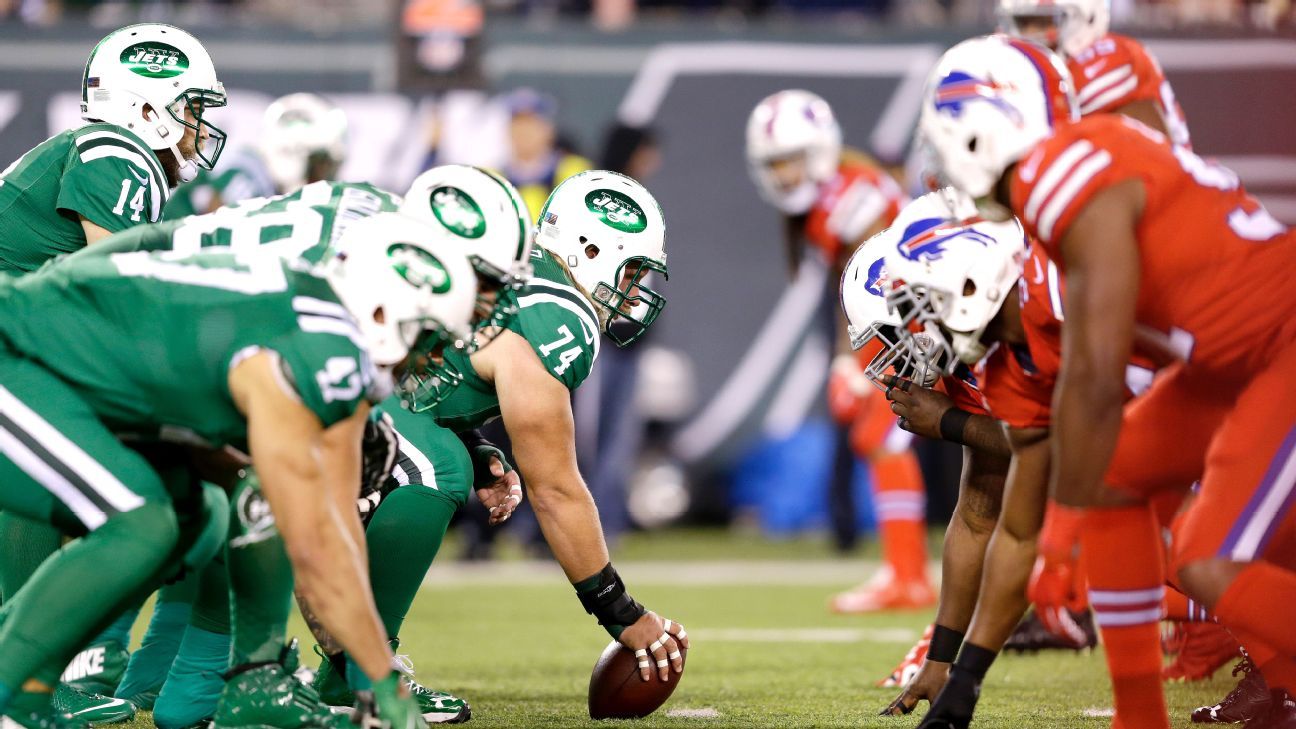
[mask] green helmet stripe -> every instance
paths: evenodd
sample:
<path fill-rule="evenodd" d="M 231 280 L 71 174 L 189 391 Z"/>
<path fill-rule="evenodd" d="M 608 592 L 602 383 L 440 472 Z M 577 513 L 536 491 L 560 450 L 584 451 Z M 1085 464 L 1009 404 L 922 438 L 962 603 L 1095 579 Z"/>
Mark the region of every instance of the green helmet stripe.
<path fill-rule="evenodd" d="M 525 253 L 527 226 L 531 223 L 526 218 L 518 205 L 519 199 L 511 185 L 496 174 L 482 168 L 476 168 L 487 174 L 505 193 L 513 207 L 519 222 L 519 238 L 514 260 L 522 261 Z"/>

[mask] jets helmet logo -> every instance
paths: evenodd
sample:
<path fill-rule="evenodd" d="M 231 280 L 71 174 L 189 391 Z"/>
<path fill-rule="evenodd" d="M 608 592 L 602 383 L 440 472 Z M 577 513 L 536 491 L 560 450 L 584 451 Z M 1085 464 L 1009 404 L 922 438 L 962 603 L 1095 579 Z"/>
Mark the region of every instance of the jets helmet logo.
<path fill-rule="evenodd" d="M 482 237 L 486 230 L 486 219 L 477 203 L 465 192 L 455 187 L 443 186 L 434 189 L 430 194 L 430 206 L 436 218 L 447 228 L 461 237 L 475 239 Z"/>
<path fill-rule="evenodd" d="M 639 233 L 647 229 L 647 218 L 642 208 L 627 196 L 617 191 L 606 189 L 600 189 L 590 192 L 585 199 L 588 210 L 595 214 L 608 226 L 623 233 Z"/>
<path fill-rule="evenodd" d="M 979 218 L 973 218 L 959 222 L 954 222 L 939 218 L 927 218 L 916 221 L 905 228 L 897 250 L 906 258 L 918 262 L 939 260 L 945 252 L 945 244 L 953 239 L 961 237 L 987 247 L 997 242 L 992 237 L 980 232 L 971 226 L 983 220 Z"/>
<path fill-rule="evenodd" d="M 144 77 L 162 79 L 175 77 L 185 72 L 189 66 L 189 59 L 182 51 L 168 44 L 153 42 L 132 45 L 126 48 L 120 56 L 121 63 L 134 73 Z"/>
<path fill-rule="evenodd" d="M 421 288 L 426 287 L 436 294 L 445 294 L 451 290 L 451 282 L 449 274 L 442 263 L 431 253 L 411 243 L 396 243 L 389 246 L 387 253 L 394 269 L 398 274 L 412 285 Z"/>

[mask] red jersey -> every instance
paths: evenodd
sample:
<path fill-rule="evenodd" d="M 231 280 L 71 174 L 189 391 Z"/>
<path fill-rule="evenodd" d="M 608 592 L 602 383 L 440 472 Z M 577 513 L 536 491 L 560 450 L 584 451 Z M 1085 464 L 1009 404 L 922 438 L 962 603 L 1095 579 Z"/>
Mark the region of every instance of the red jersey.
<path fill-rule="evenodd" d="M 890 225 L 908 199 L 899 185 L 888 173 L 871 165 L 849 162 L 841 165 L 836 176 L 822 187 L 818 199 L 808 214 L 805 233 L 810 243 L 822 252 L 829 263 L 843 265 L 854 248 L 870 230 Z"/>
<path fill-rule="evenodd" d="M 1108 34 L 1074 58 L 1068 59 L 1068 66 L 1076 87 L 1076 97 L 1080 112 L 1083 116 L 1113 112 L 1133 102 L 1147 100 L 1157 104 L 1173 143 L 1187 146 L 1190 142 L 1187 124 L 1173 91 L 1156 60 L 1139 41 L 1129 37 L 1115 34 Z"/>
<path fill-rule="evenodd" d="M 1018 286 L 1021 319 L 1026 338 L 1025 344 L 1015 345 L 1000 343 L 979 363 L 975 371 L 985 408 L 996 418 L 1017 429 L 1050 427 L 1052 394 L 1060 368 L 1062 309 L 1062 283 L 1057 267 L 1043 252 L 1039 245 L 1033 245 Z"/>
<path fill-rule="evenodd" d="M 1296 337 L 1296 237 L 1247 194 L 1232 171 L 1203 160 L 1184 147 L 1171 146 L 1162 134 L 1122 115 L 1098 115 L 1059 129 L 1016 165 L 1011 178 L 1011 206 L 1028 231 L 1065 272 L 1065 261 L 1057 257 L 1057 246 L 1078 214 L 1099 191 L 1133 178 L 1142 181 L 1146 200 L 1136 231 L 1140 265 L 1135 318 L 1139 325 L 1166 335 L 1199 371 L 1233 377 L 1253 371 L 1276 345 Z"/>

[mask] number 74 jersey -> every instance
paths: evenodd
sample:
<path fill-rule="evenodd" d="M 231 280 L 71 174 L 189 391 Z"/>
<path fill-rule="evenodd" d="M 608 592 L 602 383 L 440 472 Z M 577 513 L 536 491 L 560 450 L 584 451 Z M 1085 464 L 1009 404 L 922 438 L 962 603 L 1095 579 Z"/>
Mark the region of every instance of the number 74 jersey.
<path fill-rule="evenodd" d="M 1016 165 L 1011 178 L 1011 206 L 1017 217 L 1065 272 L 1065 262 L 1057 249 L 1076 219 L 1101 191 L 1130 180 L 1142 181 L 1146 200 L 1135 230 L 1139 252 L 1139 291 L 1136 307 L 1136 322 L 1160 332 L 1193 338 L 1187 361 L 1201 372 L 1240 377 L 1264 362 L 1268 352 L 1296 337 L 1296 237 L 1242 188 L 1235 173 L 1167 142 L 1163 135 L 1121 115 L 1095 115 L 1058 130 Z"/>
<path fill-rule="evenodd" d="M 242 443 L 246 438 L 246 422 L 235 406 L 227 384 L 230 370 L 252 354 L 271 351 L 279 365 L 284 385 L 327 426 L 351 415 L 363 401 L 378 402 L 390 392 L 390 378 L 382 378 L 367 357 L 359 331 L 325 279 L 307 270 L 303 262 L 282 259 L 269 250 L 234 255 L 223 249 L 190 254 L 145 251 L 97 256 L 76 256 L 14 281 L 0 283 L 0 349 L 32 360 L 67 381 L 114 432 L 216 445 Z"/>

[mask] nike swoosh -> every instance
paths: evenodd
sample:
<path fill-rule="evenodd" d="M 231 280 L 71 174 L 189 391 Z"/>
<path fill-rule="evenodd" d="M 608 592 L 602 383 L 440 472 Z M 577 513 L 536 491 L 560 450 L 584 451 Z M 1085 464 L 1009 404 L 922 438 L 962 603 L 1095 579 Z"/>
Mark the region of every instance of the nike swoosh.
<path fill-rule="evenodd" d="M 148 185 L 148 176 L 146 175 L 142 176 L 136 172 L 136 170 L 132 167 L 127 167 L 128 171 L 132 174 L 141 185 Z"/>
<path fill-rule="evenodd" d="M 89 712 L 114 707 L 122 706 L 128 703 L 125 699 L 112 698 L 101 704 L 91 706 L 72 713 L 71 716 L 77 716 Z"/>

